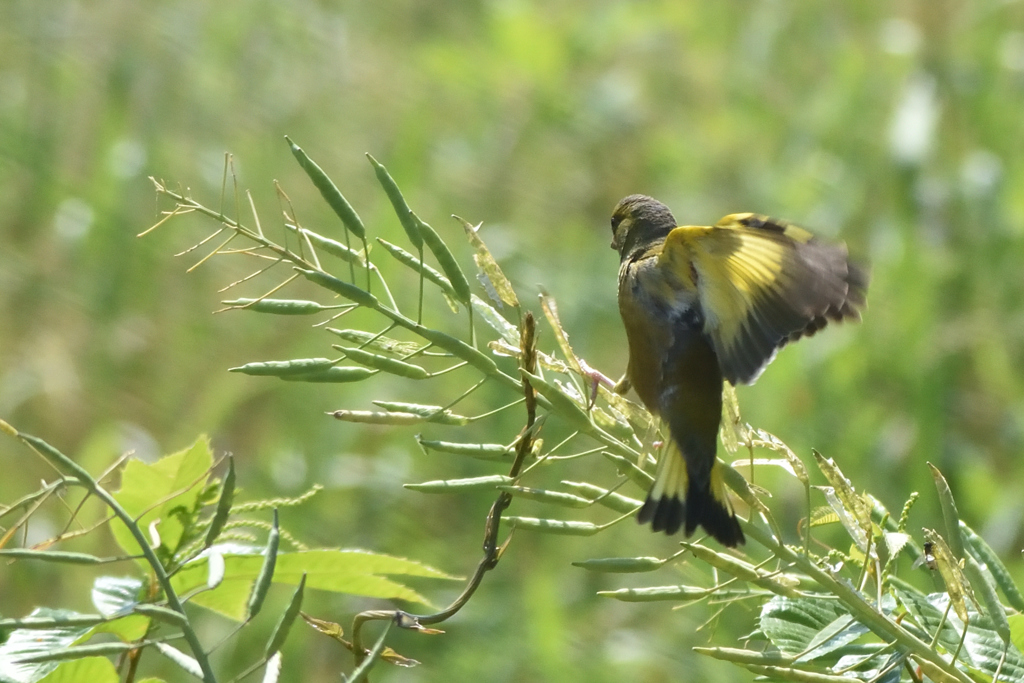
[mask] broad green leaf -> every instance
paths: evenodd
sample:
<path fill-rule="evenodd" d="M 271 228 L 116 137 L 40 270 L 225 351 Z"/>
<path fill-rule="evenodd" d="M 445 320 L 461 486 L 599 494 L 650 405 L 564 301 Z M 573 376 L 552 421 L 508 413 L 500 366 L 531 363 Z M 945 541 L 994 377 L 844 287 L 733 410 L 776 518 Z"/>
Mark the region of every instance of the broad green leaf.
<path fill-rule="evenodd" d="M 1024 651 L 1024 614 L 1016 614 L 1008 617 L 1011 635 L 1011 641 L 1018 650 Z"/>
<path fill-rule="evenodd" d="M 108 618 L 129 609 L 140 600 L 143 584 L 140 579 L 133 577 L 121 577 L 101 576 L 96 579 L 93 585 L 91 593 L 92 602 L 99 612 Z"/>
<path fill-rule="evenodd" d="M 837 601 L 833 600 L 806 598 L 789 598 L 776 595 L 763 606 L 759 620 L 759 629 L 784 653 L 796 655 L 807 650 L 821 631 L 847 613 Z"/>
<path fill-rule="evenodd" d="M 11 632 L 6 641 L 0 645 L 0 681 L 17 681 L 38 680 L 58 668 L 58 662 L 26 663 L 16 663 L 18 659 L 64 649 L 70 646 L 87 633 L 90 627 L 63 627 L 47 629 L 18 629 Z M 33 611 L 30 616 L 34 617 L 55 619 L 78 616 L 74 611 L 41 608 Z"/>
<path fill-rule="evenodd" d="M 183 521 L 192 512 L 205 480 L 203 475 L 209 471 L 214 461 L 208 439 L 204 435 L 189 448 L 164 457 L 150 465 L 135 459 L 129 460 L 122 473 L 121 488 L 114 496 L 145 531 L 153 521 L 157 521 L 156 529 L 161 546 L 173 552 L 186 530 Z M 141 550 L 125 525 L 118 520 L 112 523 L 113 535 L 124 551 L 130 554 L 139 554 Z"/>
<path fill-rule="evenodd" d="M 843 614 L 819 632 L 812 640 L 808 646 L 807 651 L 794 661 L 798 663 L 812 661 L 823 657 L 854 641 L 869 630 L 866 626 L 857 622 L 851 614 Z"/>
<path fill-rule="evenodd" d="M 273 578 L 273 584 L 298 585 L 305 572 L 307 588 L 387 599 L 399 599 L 431 606 L 428 599 L 402 584 L 387 578 L 388 574 L 448 579 L 456 578 L 425 565 L 406 559 L 356 550 L 312 550 L 292 553 L 279 553 Z M 237 620 L 244 618 L 246 601 L 264 560 L 256 548 L 247 553 L 244 548 L 224 546 L 225 578 L 216 589 L 199 593 L 192 598 L 192 602 Z M 205 556 L 182 568 L 171 580 L 181 594 L 207 585 L 207 561 Z"/>
<path fill-rule="evenodd" d="M 41 683 L 116 683 L 120 680 L 113 663 L 106 657 L 95 656 L 62 663 L 38 682 Z"/>
<path fill-rule="evenodd" d="M 941 608 L 936 606 L 939 597 L 946 601 L 946 594 L 925 595 L 901 581 L 890 579 L 890 585 L 897 599 L 911 614 L 918 627 L 919 635 L 930 641 L 941 623 L 943 628 L 939 634 L 938 643 L 950 653 L 957 648 L 960 638 L 960 632 L 953 627 L 949 619 L 943 621 L 944 603 Z"/>

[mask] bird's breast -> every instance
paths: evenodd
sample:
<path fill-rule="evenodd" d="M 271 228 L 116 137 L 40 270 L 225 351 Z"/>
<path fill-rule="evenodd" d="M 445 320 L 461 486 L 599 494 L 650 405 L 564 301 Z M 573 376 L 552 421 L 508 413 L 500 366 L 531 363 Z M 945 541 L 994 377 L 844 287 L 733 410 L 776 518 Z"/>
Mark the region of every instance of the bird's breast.
<path fill-rule="evenodd" d="M 653 412 L 657 412 L 665 386 L 664 375 L 665 362 L 672 349 L 678 345 L 680 335 L 700 335 L 703 323 L 697 303 L 696 293 L 681 287 L 656 266 L 656 257 L 631 261 L 624 261 L 619 272 L 619 309 L 626 330 L 629 349 L 628 378 L 643 403 Z"/>

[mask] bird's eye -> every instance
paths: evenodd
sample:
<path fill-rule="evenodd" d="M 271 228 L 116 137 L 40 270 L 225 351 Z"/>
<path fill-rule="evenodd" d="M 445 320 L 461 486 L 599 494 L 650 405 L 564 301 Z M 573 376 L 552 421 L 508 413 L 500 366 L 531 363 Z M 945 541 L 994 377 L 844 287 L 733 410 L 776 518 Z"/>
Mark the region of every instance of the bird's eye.
<path fill-rule="evenodd" d="M 613 232 L 616 230 L 621 222 L 622 218 L 621 216 L 613 216 L 611 219 L 611 227 Z"/>

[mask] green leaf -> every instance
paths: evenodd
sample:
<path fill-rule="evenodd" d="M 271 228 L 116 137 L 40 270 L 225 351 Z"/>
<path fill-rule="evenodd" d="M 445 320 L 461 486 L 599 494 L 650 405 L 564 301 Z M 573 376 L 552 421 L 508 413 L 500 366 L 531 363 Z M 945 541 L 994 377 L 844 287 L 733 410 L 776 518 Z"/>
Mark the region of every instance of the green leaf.
<path fill-rule="evenodd" d="M 45 629 L 17 629 L 10 633 L 5 642 L 0 645 L 0 680 L 25 681 L 39 679 L 55 670 L 59 664 L 55 662 L 27 663 L 16 663 L 18 659 L 40 655 L 69 647 L 89 631 L 89 627 L 60 627 Z M 43 618 L 77 617 L 77 613 L 65 610 L 56 610 L 40 608 L 33 611 L 30 616 Z"/>
<path fill-rule="evenodd" d="M 127 642 L 143 638 L 150 623 L 149 618 L 141 615 L 128 614 L 139 601 L 143 593 L 143 581 L 134 577 L 122 577 L 100 576 L 94 581 L 90 596 L 98 611 L 104 616 L 110 618 L 120 615 L 120 617 L 97 625 L 87 631 L 76 643 L 83 642 L 96 633 L 110 633 Z"/>
<path fill-rule="evenodd" d="M 175 550 L 185 531 L 184 520 L 190 517 L 205 482 L 204 475 L 212 468 L 213 458 L 207 437 L 203 436 L 190 447 L 148 465 L 137 459 L 129 460 L 122 473 L 120 490 L 114 496 L 144 531 L 152 522 L 157 522 L 156 528 L 162 547 L 171 551 Z M 137 555 L 141 550 L 126 526 L 121 521 L 114 521 L 111 528 L 117 542 L 128 554 Z"/>
<path fill-rule="evenodd" d="M 86 681 L 90 683 L 117 683 L 119 677 L 113 663 L 106 657 L 95 656 L 62 663 L 41 679 L 39 679 L 39 683 L 82 683 Z"/>
<path fill-rule="evenodd" d="M 784 653 L 796 655 L 807 650 L 821 631 L 841 617 L 849 615 L 837 601 L 811 598 L 792 598 L 776 595 L 763 606 L 759 619 L 759 630 L 766 636 Z"/>
<path fill-rule="evenodd" d="M 447 579 L 455 578 L 431 567 L 410 560 L 358 550 L 313 550 L 291 553 L 278 552 L 273 583 L 297 586 L 303 574 L 307 574 L 306 588 L 386 599 L 399 599 L 426 605 L 432 604 L 416 591 L 386 577 L 392 575 L 400 575 Z M 263 561 L 259 549 L 224 545 L 213 547 L 222 551 L 225 562 L 225 578 L 216 589 L 197 594 L 190 601 L 241 622 L 245 615 L 245 605 Z M 171 580 L 180 595 L 207 585 L 207 560 L 205 556 L 184 566 Z"/>
<path fill-rule="evenodd" d="M 1016 614 L 1008 617 L 1011 635 L 1011 641 L 1016 648 L 1020 651 L 1024 651 L 1024 614 Z"/>
<path fill-rule="evenodd" d="M 795 660 L 796 663 L 812 661 L 821 658 L 850 643 L 869 631 L 867 627 L 857 622 L 851 614 L 844 614 L 839 616 L 815 635 L 805 652 Z"/>

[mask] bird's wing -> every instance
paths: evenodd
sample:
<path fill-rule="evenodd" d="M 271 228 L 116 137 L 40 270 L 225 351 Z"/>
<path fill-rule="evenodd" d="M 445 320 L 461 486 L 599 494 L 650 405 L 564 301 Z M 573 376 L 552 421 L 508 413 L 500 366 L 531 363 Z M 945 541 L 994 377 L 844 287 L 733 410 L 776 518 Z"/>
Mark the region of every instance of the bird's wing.
<path fill-rule="evenodd" d="M 844 245 L 824 243 L 800 228 L 753 214 L 732 214 L 712 227 L 683 226 L 673 229 L 666 238 L 658 264 L 686 289 L 695 290 L 704 318 L 704 332 L 710 337 L 725 378 L 734 384 L 753 382 L 786 342 L 820 330 L 829 320 L 858 319 L 867 283 L 867 273 L 850 261 Z"/>

